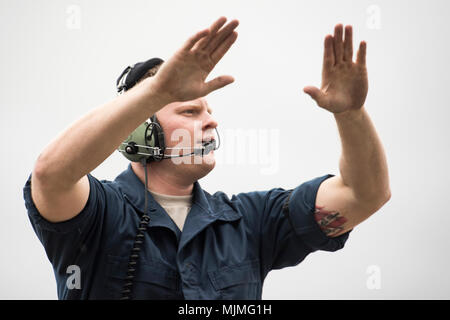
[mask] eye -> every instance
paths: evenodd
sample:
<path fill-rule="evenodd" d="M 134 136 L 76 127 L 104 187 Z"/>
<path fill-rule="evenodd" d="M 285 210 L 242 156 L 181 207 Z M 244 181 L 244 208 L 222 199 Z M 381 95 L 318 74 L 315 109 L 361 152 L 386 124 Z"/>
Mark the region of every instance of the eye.
<path fill-rule="evenodd" d="M 195 112 L 195 110 L 193 109 L 186 109 L 188 110 L 184 110 L 183 113 L 194 114 Z"/>

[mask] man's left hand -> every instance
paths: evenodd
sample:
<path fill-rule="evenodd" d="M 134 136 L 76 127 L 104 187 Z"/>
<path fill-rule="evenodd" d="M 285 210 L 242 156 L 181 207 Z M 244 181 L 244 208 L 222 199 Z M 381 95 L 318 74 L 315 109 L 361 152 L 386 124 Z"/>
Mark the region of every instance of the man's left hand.
<path fill-rule="evenodd" d="M 326 35 L 324 43 L 324 57 L 322 75 L 322 82 L 320 90 L 316 87 L 308 86 L 303 89 L 305 93 L 309 94 L 317 103 L 321 107 L 335 114 L 360 109 L 364 104 L 368 90 L 368 79 L 366 65 L 366 42 L 362 41 L 357 52 L 356 63 L 352 61 L 353 56 L 352 27 L 349 25 L 345 27 L 345 39 L 343 42 L 343 24 L 337 24 L 334 30 L 334 36 Z"/>

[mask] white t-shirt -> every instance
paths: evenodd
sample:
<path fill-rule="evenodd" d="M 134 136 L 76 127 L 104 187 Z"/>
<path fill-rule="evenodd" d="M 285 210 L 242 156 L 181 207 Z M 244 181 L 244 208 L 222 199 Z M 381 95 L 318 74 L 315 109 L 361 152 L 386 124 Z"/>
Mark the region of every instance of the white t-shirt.
<path fill-rule="evenodd" d="M 180 196 L 168 195 L 161 194 L 150 191 L 154 198 L 165 210 L 181 231 L 182 231 L 187 215 L 192 205 L 192 199 L 193 195 Z"/>

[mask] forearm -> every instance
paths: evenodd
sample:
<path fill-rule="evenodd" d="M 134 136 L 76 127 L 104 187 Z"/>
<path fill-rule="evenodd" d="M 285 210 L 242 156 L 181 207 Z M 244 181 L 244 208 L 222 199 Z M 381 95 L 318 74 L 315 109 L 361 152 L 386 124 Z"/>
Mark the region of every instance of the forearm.
<path fill-rule="evenodd" d="M 341 176 L 345 184 L 352 189 L 356 198 L 361 199 L 385 199 L 390 197 L 390 191 L 388 169 L 386 158 L 382 145 L 375 128 L 364 106 L 356 111 L 351 111 L 340 114 L 334 114 L 337 124 L 341 140 L 342 152 L 339 165 Z"/>
<path fill-rule="evenodd" d="M 152 89 L 152 79 L 148 78 L 138 85 L 111 101 L 92 110 L 76 121 L 61 133 L 51 142 L 47 145 L 38 158 L 33 172 L 55 187 L 63 188 L 74 184 L 87 174 L 93 170 L 112 154 L 133 130 L 157 111 L 170 102 L 164 98 Z"/>

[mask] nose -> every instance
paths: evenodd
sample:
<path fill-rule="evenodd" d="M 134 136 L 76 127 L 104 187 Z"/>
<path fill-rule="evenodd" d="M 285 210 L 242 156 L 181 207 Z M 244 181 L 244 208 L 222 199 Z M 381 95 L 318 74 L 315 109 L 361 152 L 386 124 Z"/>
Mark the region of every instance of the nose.
<path fill-rule="evenodd" d="M 218 125 L 218 122 L 214 119 L 212 115 L 207 112 L 204 114 L 206 114 L 204 119 L 203 122 L 203 131 L 211 130 L 215 129 Z"/>

